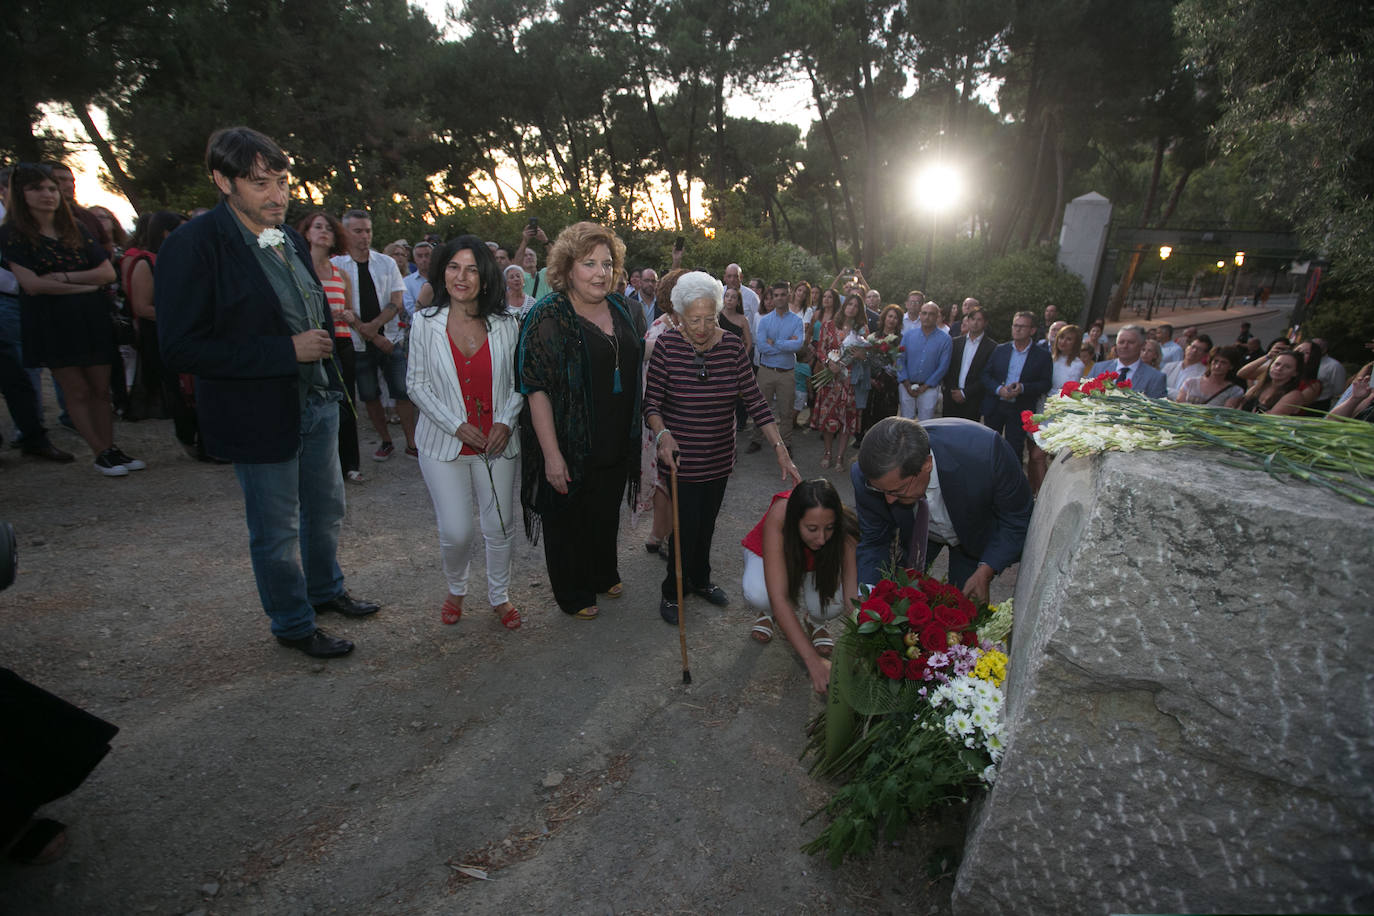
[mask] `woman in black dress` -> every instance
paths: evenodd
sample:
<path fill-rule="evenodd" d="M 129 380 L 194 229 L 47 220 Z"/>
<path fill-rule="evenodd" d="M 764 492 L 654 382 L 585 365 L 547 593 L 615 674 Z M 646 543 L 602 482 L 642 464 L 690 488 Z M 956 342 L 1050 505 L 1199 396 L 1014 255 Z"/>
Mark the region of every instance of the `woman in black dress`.
<path fill-rule="evenodd" d="M 24 361 L 27 367 L 47 366 L 63 390 L 72 421 L 95 455 L 95 467 L 105 476 L 124 476 L 147 465 L 123 453 L 114 443 L 111 408 L 110 364 L 115 345 L 110 302 L 101 289 L 117 279 L 107 253 L 75 219 L 46 166 L 22 163 L 11 174 L 10 207 L 0 231 L 0 252 L 20 286 L 21 332 Z"/>
<path fill-rule="evenodd" d="M 529 311 L 522 329 L 516 364 L 517 382 L 527 399 L 528 421 L 521 421 L 522 499 L 527 531 L 534 538 L 542 526 L 549 580 L 557 603 L 565 613 L 586 621 L 598 616 L 597 594 L 618 598 L 623 592 L 616 555 L 620 501 L 629 489 L 629 505 L 634 506 L 639 484 L 639 453 L 642 428 L 639 379 L 644 342 L 625 299 L 613 289 L 624 264 L 624 244 L 613 232 L 595 223 L 581 222 L 565 228 L 549 251 L 547 279 L 555 294 L 544 297 Z"/>

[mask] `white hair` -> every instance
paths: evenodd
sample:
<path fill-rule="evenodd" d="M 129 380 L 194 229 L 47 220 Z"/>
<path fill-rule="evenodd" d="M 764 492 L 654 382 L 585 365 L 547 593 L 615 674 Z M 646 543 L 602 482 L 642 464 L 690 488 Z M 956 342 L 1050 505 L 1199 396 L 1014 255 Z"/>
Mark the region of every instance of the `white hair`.
<path fill-rule="evenodd" d="M 688 306 L 702 299 L 713 301 L 717 315 L 721 312 L 723 305 L 723 284 L 704 271 L 691 271 L 680 277 L 673 288 L 671 297 L 674 310 L 680 314 Z"/>
<path fill-rule="evenodd" d="M 503 276 L 508 277 L 512 270 L 517 271 L 523 276 L 524 272 L 523 267 L 516 263 L 512 262 L 503 270 Z"/>

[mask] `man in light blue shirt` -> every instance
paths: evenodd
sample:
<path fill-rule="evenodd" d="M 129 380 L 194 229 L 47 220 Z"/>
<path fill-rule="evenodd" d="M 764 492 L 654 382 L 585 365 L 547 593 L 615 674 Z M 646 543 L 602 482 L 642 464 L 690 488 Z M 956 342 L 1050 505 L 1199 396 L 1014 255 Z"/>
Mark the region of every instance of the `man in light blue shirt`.
<path fill-rule="evenodd" d="M 756 342 L 759 359 L 758 385 L 772 411 L 782 438 L 782 445 L 790 449 L 790 437 L 793 425 L 796 354 L 802 349 L 804 338 L 804 323 L 800 316 L 790 311 L 788 302 L 790 290 L 788 282 L 778 281 L 770 287 L 768 302 L 770 311 L 758 319 L 756 334 Z M 748 451 L 757 452 L 762 446 L 761 434 L 756 426 Z"/>
<path fill-rule="evenodd" d="M 405 323 L 407 327 L 411 324 L 420 292 L 427 283 L 433 245 L 422 241 L 415 246 L 411 253 L 417 270 L 403 277 L 403 308 L 405 312 Z"/>
<path fill-rule="evenodd" d="M 902 337 L 903 354 L 897 364 L 898 371 L 900 416 L 910 419 L 928 420 L 934 418 L 942 381 L 949 367 L 952 349 L 952 340 L 949 334 L 938 327 L 941 317 L 940 307 L 933 302 L 924 302 L 919 313 L 919 325 L 905 332 Z"/>

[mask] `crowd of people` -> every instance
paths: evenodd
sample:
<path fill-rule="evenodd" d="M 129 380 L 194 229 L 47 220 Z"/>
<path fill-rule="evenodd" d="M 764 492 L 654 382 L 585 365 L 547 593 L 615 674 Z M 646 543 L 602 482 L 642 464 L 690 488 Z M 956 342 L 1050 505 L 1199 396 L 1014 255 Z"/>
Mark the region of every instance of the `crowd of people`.
<path fill-rule="evenodd" d="M 1322 340 L 1276 340 L 1266 351 L 1245 325 L 1235 343 L 1219 344 L 1194 328 L 1121 326 L 1110 340 L 1101 320 L 1085 329 L 1059 318 L 1056 307 L 1016 312 L 1001 343 L 976 297 L 941 306 L 914 289 L 892 303 L 854 270 L 825 286 L 798 279 L 747 280 L 737 263 L 720 272 L 685 268 L 681 242 L 662 276 L 650 265 L 627 265 L 625 243 L 608 227 L 581 221 L 550 236 L 531 218 L 515 249 L 471 235 L 392 241 L 377 251 L 368 212 L 311 210 L 288 227 L 289 161 L 273 140 L 245 127 L 214 134 L 205 163 L 221 204 L 190 219 L 167 210 L 147 213 L 129 240 L 111 215 L 77 206 L 62 166 L 22 163 L 3 175 L 6 213 L 0 232 L 0 376 L 25 454 L 70 463 L 44 430 L 36 369 L 47 368 L 99 472 L 115 478 L 147 467 L 115 444 L 113 415 L 167 416 L 180 443 L 197 459 L 232 464 L 243 493 L 254 575 L 274 636 L 316 658 L 347 654 L 354 645 L 319 628 L 317 614 L 370 617 L 380 606 L 349 595 L 336 556 L 347 483 L 363 483 L 358 416 L 365 413 L 381 463 L 400 451 L 417 462 L 433 503 L 446 594 L 435 615 L 450 626 L 463 618 L 473 552 L 483 545 L 488 602 L 499 625 L 517 630 L 523 617 L 510 598 L 511 556 L 517 522 L 543 549 L 555 603 L 572 619 L 591 620 L 626 590 L 616 553 L 623 507 L 650 518 L 646 548 L 669 561 L 657 600 L 662 619 L 677 624 L 684 594 L 723 606 L 732 598 L 711 570 L 717 520 L 746 433 L 745 457 L 768 447 L 782 482 L 755 528 L 743 540 L 743 598 L 757 612 L 748 632 L 763 644 L 780 628 L 823 691 L 837 615 L 894 560 L 921 566 L 948 549 L 950 582 L 984 600 L 992 577 L 1017 561 L 1048 458 L 1023 430 L 1021 417 L 1068 381 L 1110 370 L 1141 394 L 1202 406 L 1282 414 L 1317 413 L 1372 418 L 1368 365 L 1350 384 Z M 814 434 L 823 441 L 817 474 L 805 475 L 792 458 L 793 436 Z M 842 495 L 823 472 L 848 469 L 853 493 Z"/>

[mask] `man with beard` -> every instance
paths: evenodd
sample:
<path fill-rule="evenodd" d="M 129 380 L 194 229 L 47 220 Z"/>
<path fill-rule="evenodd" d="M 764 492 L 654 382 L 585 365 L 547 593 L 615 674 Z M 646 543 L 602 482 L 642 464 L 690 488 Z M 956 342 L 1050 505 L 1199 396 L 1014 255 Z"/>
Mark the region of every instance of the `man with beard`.
<path fill-rule="evenodd" d="M 349 654 L 355 644 L 327 634 L 315 624 L 320 611 L 361 618 L 378 612 L 379 606 L 350 597 L 336 555 L 346 505 L 338 457 L 339 402 L 344 395 L 324 293 L 314 270 L 309 245 L 283 221 L 289 196 L 289 160 L 275 141 L 246 126 L 218 130 L 208 143 L 206 167 L 221 196 L 220 205 L 170 234 L 159 251 L 155 295 L 160 346 L 167 370 L 195 374 L 199 426 L 209 453 L 232 462 L 243 493 L 253 570 L 262 605 L 278 642 L 313 657 L 328 658 Z"/>

